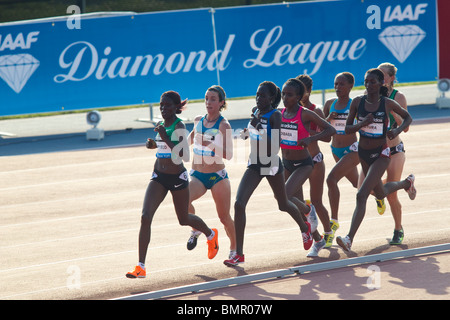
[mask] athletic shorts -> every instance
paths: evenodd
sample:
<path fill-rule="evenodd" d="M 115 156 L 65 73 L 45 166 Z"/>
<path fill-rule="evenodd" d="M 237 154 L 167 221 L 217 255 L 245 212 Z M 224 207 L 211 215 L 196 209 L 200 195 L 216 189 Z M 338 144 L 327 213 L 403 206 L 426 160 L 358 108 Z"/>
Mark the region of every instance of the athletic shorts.
<path fill-rule="evenodd" d="M 295 170 L 304 166 L 314 166 L 313 160 L 312 160 L 311 156 L 310 156 L 305 159 L 299 160 L 288 160 L 284 159 L 282 160 L 284 168 L 290 172 L 291 173 L 295 171 Z"/>
<path fill-rule="evenodd" d="M 391 156 L 397 153 L 403 153 L 401 152 L 405 153 L 404 145 L 403 142 L 400 142 L 399 144 L 395 146 L 390 148 L 390 150 Z"/>
<path fill-rule="evenodd" d="M 355 142 L 351 145 L 346 147 L 340 148 L 336 148 L 338 147 L 331 146 L 332 153 L 338 157 L 340 159 L 346 155 L 352 152 L 358 152 L 358 142 Z"/>
<path fill-rule="evenodd" d="M 206 189 L 210 189 L 217 183 L 222 180 L 227 179 L 228 179 L 228 175 L 226 170 L 224 169 L 223 169 L 216 172 L 210 173 L 203 173 L 198 171 L 192 170 L 190 172 L 190 176 L 197 178 L 204 185 Z"/>
<path fill-rule="evenodd" d="M 358 152 L 359 158 L 368 164 L 369 166 L 373 164 L 377 159 L 381 157 L 390 158 L 390 148 L 385 144 L 383 144 L 383 145 L 373 149 L 367 149 L 369 150 L 362 149 L 359 145 Z"/>
<path fill-rule="evenodd" d="M 274 176 L 283 172 L 284 168 L 281 160 L 277 155 L 278 161 L 278 167 L 277 165 L 273 166 L 270 165 L 273 163 L 265 164 L 258 163 L 252 164 L 250 164 L 250 159 L 247 167 L 258 172 L 260 175 L 265 176 Z"/>
<path fill-rule="evenodd" d="M 319 153 L 315 155 L 312 159 L 314 164 L 316 164 L 322 162 L 323 162 L 324 157 L 322 152 L 319 152 Z"/>
<path fill-rule="evenodd" d="M 172 191 L 176 191 L 181 190 L 188 187 L 189 185 L 188 174 L 186 169 L 184 169 L 184 171 L 180 173 L 174 174 L 172 174 L 162 173 L 156 170 L 153 172 L 151 180 L 155 181 L 159 183 L 164 186 L 167 190 Z"/>

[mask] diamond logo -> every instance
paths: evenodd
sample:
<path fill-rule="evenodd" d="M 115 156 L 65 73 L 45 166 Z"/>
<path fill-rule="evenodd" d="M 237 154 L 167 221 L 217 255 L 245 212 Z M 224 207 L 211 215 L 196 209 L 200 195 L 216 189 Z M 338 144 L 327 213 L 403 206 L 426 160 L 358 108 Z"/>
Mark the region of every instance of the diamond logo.
<path fill-rule="evenodd" d="M 413 25 L 403 25 L 401 26 L 391 26 L 382 31 L 382 32 L 379 36 L 379 40 L 384 44 L 397 59 L 401 63 L 403 63 L 422 40 L 425 38 L 426 34 L 419 26 Z"/>
<path fill-rule="evenodd" d="M 16 93 L 20 93 L 23 88 L 31 76 L 39 66 L 40 62 L 29 54 L 17 54 L 15 55 L 8 55 L 0 56 L 0 76 Z"/>

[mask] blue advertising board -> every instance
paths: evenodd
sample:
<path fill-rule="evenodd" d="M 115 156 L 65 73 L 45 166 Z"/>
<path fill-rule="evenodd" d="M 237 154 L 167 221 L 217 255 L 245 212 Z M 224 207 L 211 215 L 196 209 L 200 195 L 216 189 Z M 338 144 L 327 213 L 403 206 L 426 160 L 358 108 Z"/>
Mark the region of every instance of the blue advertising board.
<path fill-rule="evenodd" d="M 436 80 L 437 74 L 436 2 L 421 0 L 380 0 L 374 1 L 345 0 L 341 1 L 319 1 L 212 9 L 185 10 L 82 19 L 76 27 L 72 24 L 74 17 L 69 16 L 64 20 L 0 25 L 0 116 L 54 111 L 83 109 L 158 102 L 162 91 L 173 90 L 180 92 L 182 98 L 201 99 L 209 85 L 221 84 L 229 97 L 253 96 L 260 81 L 269 80 L 280 86 L 289 78 L 307 72 L 314 80 L 314 89 L 332 88 L 335 74 L 344 71 L 353 72 L 357 85 L 362 84 L 365 71 L 383 62 L 392 62 L 399 68 L 398 80 L 404 82 Z"/>
<path fill-rule="evenodd" d="M 335 74 L 345 71 L 352 72 L 356 79 L 356 85 L 362 85 L 365 72 L 383 62 L 391 62 L 399 68 L 398 81 L 408 82 L 436 80 L 437 66 L 435 1 L 398 1 L 392 0 L 358 1 L 318 1 L 266 6 L 251 8 L 244 7 L 232 9 L 224 8 L 216 11 L 216 32 L 220 46 L 231 34 L 235 37 L 229 56 L 230 62 L 227 70 L 220 75 L 221 82 L 231 95 L 240 96 L 256 91 L 258 83 L 264 80 L 271 80 L 280 86 L 289 78 L 305 73 L 312 77 L 315 89 L 333 88 Z M 239 78 L 239 86 L 233 86 L 236 82 Z"/>

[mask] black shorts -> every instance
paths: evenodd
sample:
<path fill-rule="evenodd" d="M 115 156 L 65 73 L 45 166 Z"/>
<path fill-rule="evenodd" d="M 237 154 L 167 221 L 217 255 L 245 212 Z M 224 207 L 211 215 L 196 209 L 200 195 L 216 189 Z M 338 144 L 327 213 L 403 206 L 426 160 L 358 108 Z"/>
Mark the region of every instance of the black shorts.
<path fill-rule="evenodd" d="M 247 167 L 258 172 L 261 176 L 274 176 L 283 172 L 284 170 L 283 165 L 281 160 L 277 155 L 278 161 L 278 166 L 271 166 L 272 163 L 266 164 L 261 164 L 258 160 L 258 162 L 254 164 L 250 164 L 250 159 Z"/>
<path fill-rule="evenodd" d="M 404 145 L 403 142 L 400 142 L 399 144 L 395 146 L 390 148 L 390 150 L 391 156 L 397 153 L 405 153 Z"/>
<path fill-rule="evenodd" d="M 159 183 L 164 186 L 167 190 L 172 191 L 181 190 L 188 187 L 189 185 L 189 181 L 188 174 L 186 169 L 180 173 L 174 174 L 172 174 L 162 173 L 156 170 L 153 172 L 151 180 L 155 181 Z"/>
<path fill-rule="evenodd" d="M 373 164 L 378 158 L 383 157 L 390 158 L 390 148 L 385 144 L 383 144 L 383 145 L 373 149 L 364 149 L 359 145 L 358 149 L 358 153 L 360 160 L 362 160 L 368 164 L 369 166 Z"/>
<path fill-rule="evenodd" d="M 297 169 L 304 166 L 310 166 L 314 167 L 314 163 L 311 156 L 310 156 L 305 159 L 299 160 L 289 160 L 283 159 L 283 167 L 291 173 L 295 171 Z"/>
<path fill-rule="evenodd" d="M 323 162 L 324 158 L 323 154 L 324 153 L 320 152 L 319 153 L 315 155 L 312 159 L 314 164 L 316 164 L 322 162 Z"/>

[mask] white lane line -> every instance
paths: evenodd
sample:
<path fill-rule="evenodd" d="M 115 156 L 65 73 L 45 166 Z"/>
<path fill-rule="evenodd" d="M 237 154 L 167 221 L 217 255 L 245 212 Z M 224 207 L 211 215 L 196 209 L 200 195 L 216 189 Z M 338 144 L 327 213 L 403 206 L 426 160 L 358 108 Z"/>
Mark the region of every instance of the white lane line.
<path fill-rule="evenodd" d="M 109 211 L 86 215 L 66 217 L 64 218 L 47 219 L 43 220 L 27 222 L 12 224 L 0 225 L 0 228 L 16 227 L 39 224 L 45 224 L 55 222 L 89 218 L 93 218 L 110 214 L 113 215 L 135 211 L 140 212 L 141 206 L 133 209 L 120 210 L 116 211 Z M 86 201 L 88 196 L 83 196 L 81 197 L 65 198 L 65 199 L 45 201 L 41 201 L 23 204 L 0 206 L 0 208 L 7 208 L 13 206 L 29 205 L 34 206 L 41 206 L 45 204 L 57 202 L 63 202 L 81 200 Z M 420 192 L 420 196 L 436 195 L 444 193 L 450 193 L 450 190 L 438 190 L 440 191 Z M 266 197 L 272 195 L 272 192 L 264 192 L 260 193 L 255 193 L 249 203 L 254 202 L 254 198 Z M 202 198 L 195 201 L 193 205 L 214 201 L 209 198 Z M 127 191 L 115 193 L 114 194 L 138 193 L 143 194 L 143 190 L 139 190 Z M 173 203 L 164 203 L 157 209 L 173 208 Z M 344 181 L 340 186 L 342 189 L 347 187 L 353 189 L 350 183 Z M 443 174 L 431 175 L 425 177 L 431 178 L 441 177 L 443 175 L 450 175 L 450 174 Z M 353 199 L 350 201 L 341 201 L 341 205 L 354 203 Z M 304 194 L 309 194 L 309 188 L 304 188 Z M 91 198 L 98 198 L 98 194 L 90 197 Z M 424 178 L 425 176 L 420 176 L 420 178 Z"/>
<path fill-rule="evenodd" d="M 142 171 L 137 173 L 133 173 L 117 175 L 104 176 L 84 178 L 80 179 L 65 180 L 35 184 L 23 185 L 11 187 L 0 188 L 0 192 L 5 191 L 32 188 L 41 189 L 39 188 L 50 186 L 64 184 L 69 184 L 74 185 L 78 183 L 87 183 L 85 182 L 91 183 L 92 181 L 105 180 L 113 179 L 119 181 L 121 178 L 138 176 L 142 176 Z M 150 172 L 148 175 L 150 179 Z"/>
<path fill-rule="evenodd" d="M 136 227 L 112 231 L 88 234 L 69 237 L 30 242 L 13 245 L 0 246 L 0 249 L 9 249 L 21 247 L 40 246 L 47 243 L 66 241 L 72 241 L 76 239 L 84 239 L 106 235 L 130 232 L 135 232 L 138 228 L 137 224 Z M 408 216 L 446 211 L 450 211 L 450 207 L 448 208 L 438 208 L 440 209 L 422 211 L 407 213 L 403 213 L 403 216 Z M 158 229 L 179 227 L 177 223 L 170 223 L 166 224 L 155 224 L 151 229 Z M 97 217 L 112 214 L 120 214 L 136 212 L 138 211 L 130 209 L 128 210 L 124 210 L 112 212 L 106 212 L 101 214 L 95 215 Z M 274 215 L 279 213 L 279 211 L 272 211 L 267 211 L 250 214 L 249 213 L 248 218 L 272 214 Z M 299 229 L 297 227 L 281 230 L 275 230 L 267 232 L 262 232 L 257 234 L 262 234 L 295 230 Z M 375 220 L 385 218 L 391 218 L 390 214 L 381 216 L 371 217 L 366 217 L 365 220 Z M 68 220 L 72 220 L 70 218 L 53 219 L 51 222 L 56 222 Z M 205 222 L 216 221 L 216 217 L 203 219 Z M 87 218 L 92 219 L 92 214 L 87 216 L 77 217 L 78 218 Z M 342 220 L 341 223 L 347 223 L 352 220 Z M 173 205 L 168 203 L 167 207 L 171 207 Z M 136 215 L 136 221 L 138 221 L 138 217 Z M 248 233 L 248 235 L 257 235 Z M 17 226 L 23 226 L 21 224 Z"/>
<path fill-rule="evenodd" d="M 66 169 L 75 167 L 76 168 L 84 166 L 96 166 L 101 167 L 105 164 L 118 163 L 124 162 L 128 163 L 132 161 L 138 161 L 136 160 L 142 161 L 152 159 L 152 155 L 149 155 L 149 157 L 135 157 L 123 159 L 114 159 L 98 161 L 87 162 L 79 163 L 67 164 L 61 165 L 53 164 L 47 167 L 41 167 L 22 169 L 15 169 L 7 171 L 0 171 L 0 174 L 10 174 L 27 173 L 35 171 L 48 170 L 54 172 L 59 169 Z"/>
<path fill-rule="evenodd" d="M 39 189 L 43 187 L 64 184 L 70 184 L 74 185 L 77 183 L 83 183 L 101 180 L 110 180 L 108 179 L 120 180 L 121 178 L 138 176 L 142 176 L 142 171 L 137 173 L 132 173 L 116 175 L 105 176 L 93 177 L 79 179 L 65 180 L 50 182 L 35 184 L 24 185 L 9 187 L 0 188 L 0 192 L 5 191 L 22 189 L 35 188 Z M 445 173 L 437 175 L 435 174 L 419 175 L 415 178 L 426 179 L 441 177 L 445 177 L 450 176 L 450 173 Z M 231 179 L 236 181 L 241 178 L 236 178 Z M 442 157 L 438 160 L 442 161 Z M 149 178 L 151 173 L 148 173 Z"/>
<path fill-rule="evenodd" d="M 154 274 L 159 273 L 173 272 L 177 270 L 183 270 L 187 268 L 189 269 L 199 267 L 203 267 L 207 265 L 218 264 L 223 266 L 222 262 L 216 261 L 209 261 L 200 264 L 182 265 L 184 266 L 162 269 L 158 270 L 154 270 L 150 273 Z M 66 286 L 60 286 L 31 291 L 27 291 L 10 295 L 0 297 L 0 299 L 8 299 L 21 296 L 33 295 L 38 293 L 49 292 L 63 289 L 68 290 L 67 284 Z M 87 282 L 83 282 L 80 284 L 81 288 L 86 286 L 93 285 L 100 283 L 115 282 L 119 280 L 123 280 L 125 276 L 119 276 L 121 277 L 116 277 Z M 277 251 L 278 254 L 298 253 L 298 248 L 294 249 L 284 250 Z M 252 259 L 262 257 L 267 257 L 267 253 L 263 253 L 261 254 L 253 254 L 247 256 Z M 362 242 L 385 239 L 385 237 L 375 237 L 377 238 L 362 239 L 357 242 Z M 422 231 L 420 232 L 409 233 L 411 235 L 422 234 L 427 232 Z M 439 229 L 434 231 L 445 231 L 450 230 L 450 228 L 443 229 Z M 338 259 L 341 260 L 345 260 L 349 258 Z"/>
<path fill-rule="evenodd" d="M 128 250 L 126 251 L 116 252 L 98 255 L 83 257 L 76 258 L 67 260 L 56 261 L 50 262 L 34 265 L 24 266 L 0 270 L 0 274 L 1 273 L 16 271 L 32 268 L 36 268 L 55 265 L 64 263 L 88 260 L 106 257 L 115 255 L 128 254 L 132 252 L 136 253 L 136 250 Z M 274 230 L 259 232 L 251 233 L 247 233 L 245 237 L 254 236 L 258 236 L 271 234 L 278 233 L 284 233 L 289 231 L 298 230 L 298 227 L 294 227 L 292 228 L 278 229 Z M 421 211 L 405 214 L 403 215 L 406 216 L 424 214 L 433 214 L 437 212 L 448 211 L 450 210 L 450 208 L 442 208 L 433 210 Z M 175 243 L 162 246 L 153 247 L 149 247 L 149 250 L 153 250 L 166 249 L 170 247 L 185 246 L 185 242 L 181 243 Z M 365 218 L 365 221 L 370 220 L 378 220 L 382 218 L 389 218 L 383 216 L 381 217 L 369 217 Z M 444 228 L 442 229 L 435 229 L 423 232 L 435 232 L 439 231 L 450 230 L 450 228 Z M 352 220 L 344 220 L 340 223 L 348 223 Z M 407 233 L 410 235 L 416 233 Z M 379 239 L 377 238 L 370 238 L 373 239 Z M 358 240 L 359 242 L 364 240 Z M 369 239 L 365 239 L 366 241 Z"/>

